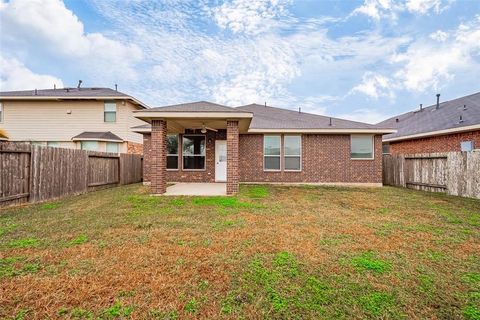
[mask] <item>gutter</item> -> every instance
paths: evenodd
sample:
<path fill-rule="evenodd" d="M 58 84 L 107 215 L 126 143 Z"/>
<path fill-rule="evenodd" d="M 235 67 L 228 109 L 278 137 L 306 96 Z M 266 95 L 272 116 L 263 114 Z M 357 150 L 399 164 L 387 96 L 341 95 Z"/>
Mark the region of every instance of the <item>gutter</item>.
<path fill-rule="evenodd" d="M 455 133 L 469 131 L 480 130 L 480 124 L 476 124 L 474 125 L 466 126 L 462 127 L 446 129 L 443 130 L 433 131 L 421 133 L 390 138 L 384 139 L 383 138 L 383 142 L 392 142 L 405 140 L 416 139 L 433 136 L 444 135 L 452 133 Z"/>

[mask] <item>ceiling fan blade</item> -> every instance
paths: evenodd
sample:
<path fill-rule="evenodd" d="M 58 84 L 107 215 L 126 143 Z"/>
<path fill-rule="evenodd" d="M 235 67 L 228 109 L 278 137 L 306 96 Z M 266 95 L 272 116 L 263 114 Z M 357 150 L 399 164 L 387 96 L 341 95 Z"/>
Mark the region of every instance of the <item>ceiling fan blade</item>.
<path fill-rule="evenodd" d="M 209 127 L 206 126 L 205 128 L 211 131 L 218 132 L 218 129 L 216 129 Z"/>

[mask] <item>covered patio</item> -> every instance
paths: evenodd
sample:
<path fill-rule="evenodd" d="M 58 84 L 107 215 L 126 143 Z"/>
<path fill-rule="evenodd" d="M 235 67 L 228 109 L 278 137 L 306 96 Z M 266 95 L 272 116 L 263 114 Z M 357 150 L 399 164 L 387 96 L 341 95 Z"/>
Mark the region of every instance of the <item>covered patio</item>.
<path fill-rule="evenodd" d="M 253 114 L 251 113 L 207 102 L 198 102 L 186 104 L 155 108 L 135 112 L 134 116 L 151 124 L 150 128 L 136 131 L 144 134 L 144 145 L 148 150 L 144 152 L 145 167 L 148 168 L 151 188 L 153 194 L 177 195 L 232 195 L 238 193 L 239 187 L 239 170 L 238 163 L 239 133 L 247 133 Z M 166 146 L 172 142 L 171 135 L 176 136 L 176 147 L 172 148 Z M 167 182 L 181 182 L 174 185 L 167 188 Z"/>

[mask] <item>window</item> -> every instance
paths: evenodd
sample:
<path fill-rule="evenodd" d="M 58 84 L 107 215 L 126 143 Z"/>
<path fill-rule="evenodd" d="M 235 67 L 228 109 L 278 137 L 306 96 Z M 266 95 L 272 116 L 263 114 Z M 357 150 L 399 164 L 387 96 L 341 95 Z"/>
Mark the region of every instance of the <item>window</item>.
<path fill-rule="evenodd" d="M 284 171 L 301 171 L 301 136 L 299 135 L 295 136 L 291 135 L 284 135 Z"/>
<path fill-rule="evenodd" d="M 473 141 L 464 141 L 462 142 L 461 143 L 461 151 L 467 151 L 467 152 L 475 150 L 474 149 L 474 145 Z"/>
<path fill-rule="evenodd" d="M 105 101 L 104 106 L 104 122 L 116 122 L 116 102 L 114 101 Z"/>
<path fill-rule="evenodd" d="M 47 144 L 48 147 L 57 147 L 58 149 L 59 145 L 59 142 L 57 141 L 48 141 Z"/>
<path fill-rule="evenodd" d="M 106 142 L 106 152 L 117 153 L 119 152 L 119 143 L 113 142 Z"/>
<path fill-rule="evenodd" d="M 98 142 L 96 141 L 81 141 L 81 148 L 82 150 L 97 151 L 98 149 Z"/>
<path fill-rule="evenodd" d="M 369 135 L 351 135 L 351 159 L 373 159 L 373 136 Z"/>
<path fill-rule="evenodd" d="M 0 122 L 4 121 L 3 120 L 3 103 L 0 102 Z"/>
<path fill-rule="evenodd" d="M 183 170 L 205 170 L 205 135 L 183 135 L 183 146 L 182 150 L 183 152 Z"/>
<path fill-rule="evenodd" d="M 382 145 L 382 153 L 385 154 L 390 154 L 390 145 L 387 143 L 386 143 Z"/>
<path fill-rule="evenodd" d="M 281 140 L 281 136 L 277 135 L 273 136 L 274 135 L 264 135 L 264 171 L 276 171 L 280 170 L 280 162 Z"/>
<path fill-rule="evenodd" d="M 178 135 L 167 135 L 167 169 L 172 170 L 178 170 Z"/>

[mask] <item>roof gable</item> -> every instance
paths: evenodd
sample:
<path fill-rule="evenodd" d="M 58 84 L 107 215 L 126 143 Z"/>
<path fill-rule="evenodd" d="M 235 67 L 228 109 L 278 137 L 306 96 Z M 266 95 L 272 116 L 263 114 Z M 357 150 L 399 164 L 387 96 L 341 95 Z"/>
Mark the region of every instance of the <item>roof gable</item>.
<path fill-rule="evenodd" d="M 151 108 L 147 111 L 152 112 L 159 112 L 157 111 L 164 112 L 239 112 L 236 108 L 229 107 L 222 105 L 210 102 L 204 101 L 198 101 L 196 102 L 187 103 L 157 107 Z"/>

